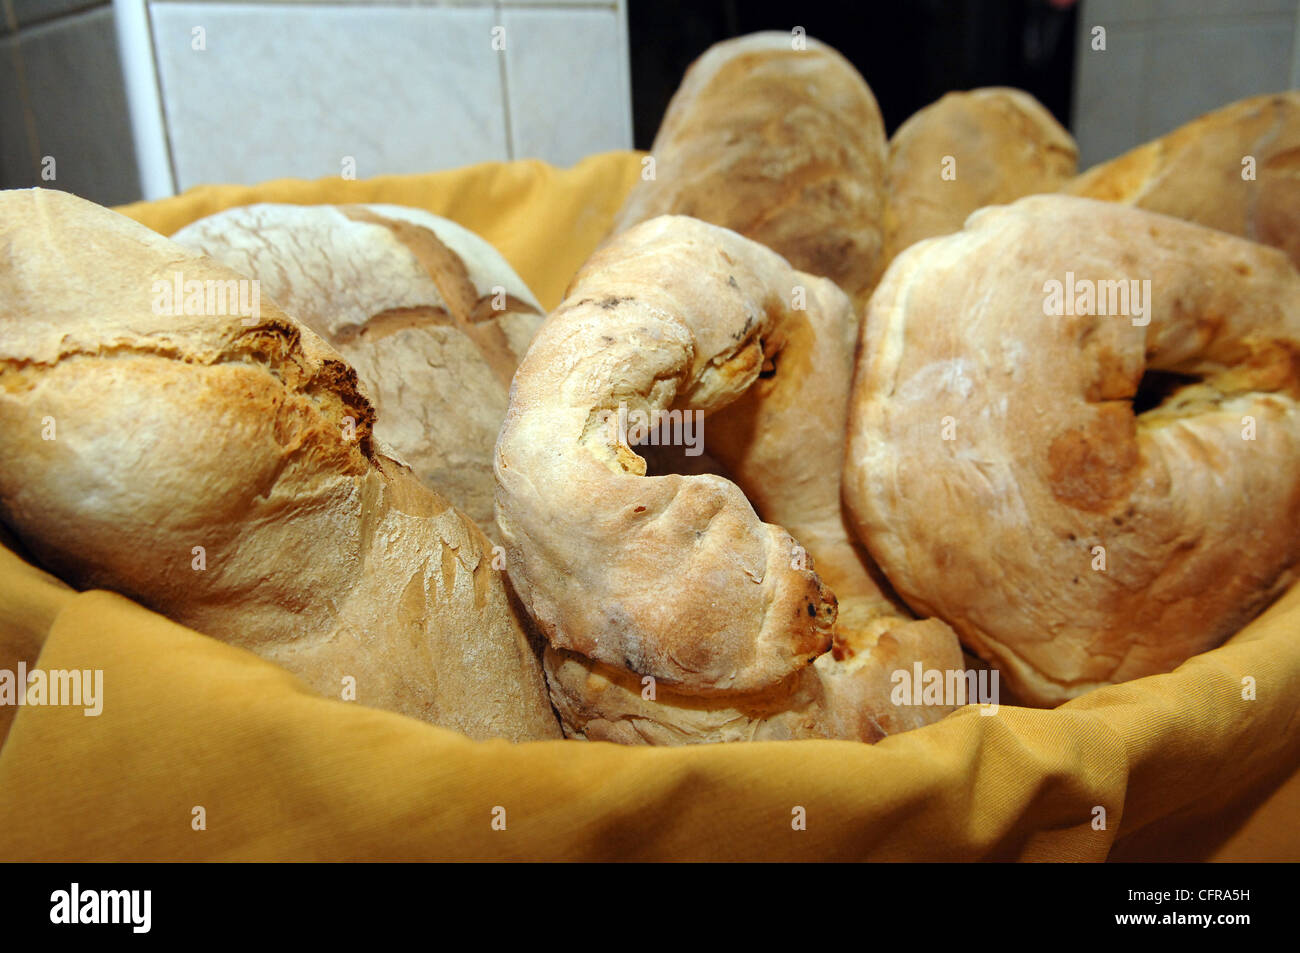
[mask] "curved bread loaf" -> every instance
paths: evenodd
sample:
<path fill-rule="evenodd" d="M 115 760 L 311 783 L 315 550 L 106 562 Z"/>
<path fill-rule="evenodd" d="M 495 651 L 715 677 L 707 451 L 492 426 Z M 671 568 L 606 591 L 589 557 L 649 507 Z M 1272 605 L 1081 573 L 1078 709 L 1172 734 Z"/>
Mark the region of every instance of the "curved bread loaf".
<path fill-rule="evenodd" d="M 867 741 L 942 717 L 952 706 L 902 708 L 889 698 L 892 674 L 912 666 L 960 668 L 961 656 L 954 634 L 939 621 L 916 622 L 890 602 L 872 579 L 866 556 L 849 541 L 839 503 L 839 478 L 856 321 L 849 299 L 829 281 L 798 272 L 773 252 L 728 230 L 682 216 L 662 216 L 622 233 L 584 264 L 566 299 L 541 327 L 518 373 L 507 418 L 497 445 L 498 521 L 508 550 L 511 579 L 550 643 L 544 658 L 555 704 L 570 735 L 628 742 L 671 743 L 827 736 Z M 649 473 L 642 440 L 625 423 L 665 414 L 706 430 L 705 443 L 741 485 L 709 472 Z M 818 573 L 823 561 L 847 596 L 843 607 Z M 801 535 L 759 519 L 789 517 Z"/>

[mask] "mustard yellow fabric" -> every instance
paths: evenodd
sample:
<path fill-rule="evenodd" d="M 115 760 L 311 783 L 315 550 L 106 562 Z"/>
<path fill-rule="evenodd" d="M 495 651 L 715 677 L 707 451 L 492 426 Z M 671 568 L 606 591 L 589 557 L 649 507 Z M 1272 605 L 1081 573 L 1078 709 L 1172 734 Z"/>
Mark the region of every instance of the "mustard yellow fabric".
<path fill-rule="evenodd" d="M 426 175 L 386 176 L 363 180 L 324 179 L 315 181 L 281 180 L 254 186 L 208 186 L 196 188 L 174 198 L 124 206 L 117 210 L 167 236 L 191 222 L 224 209 L 259 202 L 277 202 L 294 204 L 385 203 L 418 207 L 454 220 L 486 239 L 503 255 L 548 310 L 558 305 L 569 280 L 608 231 L 614 215 L 641 173 L 641 153 L 615 152 L 589 157 L 571 169 L 559 169 L 537 160 L 490 163 Z"/>
<path fill-rule="evenodd" d="M 21 559 L 14 539 L 0 536 L 0 668 L 97 669 L 104 671 L 104 708 L 97 718 L 67 706 L 0 709 L 0 825 L 0 860 L 719 859 L 1300 859 L 1300 586 L 1221 648 L 1194 658 L 1173 673 L 1099 690 L 1051 712 L 1005 707 L 992 717 L 967 708 L 935 725 L 869 745 L 810 741 L 646 750 L 577 742 L 481 743 L 402 717 L 311 694 L 293 676 L 247 653 L 170 622 L 113 593 L 74 591 Z M 164 233 L 225 207 L 252 202 L 388 202 L 419 206 L 460 221 L 498 246 L 547 307 L 556 305 L 569 278 L 600 238 L 641 167 L 636 153 L 610 153 L 561 171 L 536 162 L 483 165 L 451 172 L 363 181 L 276 182 L 256 187 L 210 187 L 122 211 Z M 1242 698 L 1245 678 L 1254 679 L 1255 699 Z M 802 808 L 806 830 L 791 824 Z"/>

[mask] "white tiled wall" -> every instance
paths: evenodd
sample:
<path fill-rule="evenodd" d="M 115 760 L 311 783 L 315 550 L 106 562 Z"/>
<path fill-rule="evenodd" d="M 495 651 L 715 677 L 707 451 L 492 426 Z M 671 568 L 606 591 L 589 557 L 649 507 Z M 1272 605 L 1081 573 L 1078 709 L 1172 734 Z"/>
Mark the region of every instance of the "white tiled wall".
<path fill-rule="evenodd" d="M 1079 14 L 1074 99 L 1074 133 L 1079 143 L 1081 169 L 1106 160 L 1233 100 L 1296 86 L 1300 81 L 1300 49 L 1297 45 L 1298 1 L 1294 0 L 1083 0 Z M 1097 25 L 1106 29 L 1106 50 L 1092 50 L 1092 29 Z"/>
<path fill-rule="evenodd" d="M 206 182 L 252 183 L 278 177 L 357 176 L 428 171 L 485 160 L 533 157 L 566 166 L 591 153 L 632 146 L 626 0 L 110 0 L 0 0 L 0 188 L 42 185 L 70 190 L 105 205 L 156 197 Z M 43 157 L 54 158 L 55 179 L 41 178 Z M 505 28 L 494 47 L 494 28 Z"/>
<path fill-rule="evenodd" d="M 312 178 L 342 174 L 347 159 L 357 179 L 384 173 L 412 173 L 506 157 L 504 103 L 498 57 L 489 47 L 494 16 L 491 8 L 424 10 L 417 8 L 381 7 L 314 6 L 292 3 L 257 8 L 212 3 L 163 2 L 150 4 L 152 32 L 173 169 L 179 188 L 206 182 L 254 183 L 281 176 Z M 203 30 L 204 49 L 193 49 L 195 28 Z"/>
<path fill-rule="evenodd" d="M 204 0 L 115 0 L 125 47 L 134 47 L 127 78 L 146 198 L 208 182 L 251 183 L 284 176 L 310 178 L 351 173 L 357 177 L 426 171 L 488 160 L 533 157 L 566 166 L 593 152 L 631 147 L 631 106 L 624 0 L 475 0 L 396 2 L 381 0 L 259 0 L 248 4 Z"/>
<path fill-rule="evenodd" d="M 109 205 L 139 198 L 134 150 L 109 6 L 83 0 L 0 0 L 0 187 L 15 188 L 39 185 L 71 191 Z"/>
<path fill-rule="evenodd" d="M 624 19 L 612 8 L 544 9 L 534 0 L 528 5 L 501 10 L 507 38 L 506 69 L 512 154 L 516 157 L 538 157 L 565 166 L 589 154 L 617 147 L 630 147 L 632 139 L 630 104 L 631 96 L 625 51 L 627 47 Z"/>
<path fill-rule="evenodd" d="M 110 204 L 137 198 L 140 177 L 152 183 L 150 197 L 209 181 L 251 182 L 273 177 L 339 175 L 345 155 L 355 158 L 357 176 L 434 169 L 489 158 L 538 157 L 566 165 L 589 153 L 632 144 L 625 0 L 259 0 L 239 3 L 196 0 L 56 0 L 0 0 L 0 186 L 50 184 Z M 1083 167 L 1105 160 L 1234 99 L 1300 85 L 1300 0 L 1081 0 L 1073 119 Z M 1089 49 L 1094 24 L 1107 28 L 1107 51 Z M 40 180 L 41 159 L 50 154 L 58 164 L 54 182 Z M 114 21 L 140 45 L 118 53 Z M 491 49 L 490 26 L 505 26 L 505 51 Z M 205 27 L 207 51 L 192 49 L 192 29 Z M 125 61 L 129 94 L 123 92 L 120 60 Z"/>

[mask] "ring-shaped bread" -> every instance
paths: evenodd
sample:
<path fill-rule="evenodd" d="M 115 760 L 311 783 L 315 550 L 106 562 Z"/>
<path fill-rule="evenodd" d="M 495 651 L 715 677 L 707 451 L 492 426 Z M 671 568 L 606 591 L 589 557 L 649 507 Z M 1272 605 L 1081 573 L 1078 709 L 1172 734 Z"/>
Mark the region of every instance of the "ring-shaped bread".
<path fill-rule="evenodd" d="M 946 620 L 968 646 L 999 666 L 1020 699 L 1055 704 L 1100 685 L 1170 670 L 1237 630 L 1295 579 L 1300 541 L 1300 277 L 1279 250 L 1130 206 L 1047 194 L 976 212 L 959 234 L 918 242 L 894 261 L 872 298 L 855 380 L 844 486 L 858 534 L 911 609 Z"/>

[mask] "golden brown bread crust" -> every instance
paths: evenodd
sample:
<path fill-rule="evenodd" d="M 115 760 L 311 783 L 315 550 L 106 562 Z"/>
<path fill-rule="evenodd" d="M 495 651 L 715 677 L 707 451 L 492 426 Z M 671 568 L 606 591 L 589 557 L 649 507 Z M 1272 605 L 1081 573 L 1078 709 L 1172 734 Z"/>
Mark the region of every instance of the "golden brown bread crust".
<path fill-rule="evenodd" d="M 1300 267 L 1300 92 L 1294 90 L 1244 99 L 1207 114 L 1164 136 L 1083 173 L 1063 188 L 1068 194 L 1123 203 L 1191 221 L 1282 249 L 1294 264 Z M 1243 159 L 1254 159 L 1254 179 L 1243 178 Z"/>
<path fill-rule="evenodd" d="M 904 643 L 947 667 L 961 667 L 957 640 L 942 623 L 904 634 L 915 622 L 900 615 L 878 589 L 843 529 L 838 477 L 856 321 L 847 297 L 829 281 L 794 271 L 780 256 L 731 232 L 693 219 L 666 215 L 623 233 L 595 255 L 579 273 L 565 302 L 546 320 L 516 376 L 511 406 L 497 446 L 498 520 L 508 550 L 511 579 L 551 644 L 545 658 L 554 701 L 568 732 L 580 737 L 671 743 L 786 737 L 881 738 L 881 719 L 900 726 L 908 715 L 867 707 L 885 697 L 896 646 Z M 800 526 L 799 544 L 783 527 L 762 523 L 736 485 L 711 474 L 646 476 L 646 462 L 616 428 L 619 402 L 634 412 L 705 410 L 707 445 L 752 494 L 763 516 L 788 516 Z M 836 599 L 815 573 L 823 556 L 851 599 L 855 627 L 842 633 L 836 621 Z M 645 676 L 652 678 L 653 700 L 641 696 Z M 937 708 L 915 717 L 930 721 L 950 710 Z M 835 700 L 851 699 L 853 711 L 838 711 Z"/>
<path fill-rule="evenodd" d="M 262 283 L 262 291 L 337 349 L 358 374 L 362 389 L 376 408 L 375 434 L 409 464 L 417 477 L 490 532 L 494 532 L 491 451 L 504 414 L 511 377 L 543 315 L 540 304 L 500 255 L 485 241 L 455 223 L 417 209 L 379 205 L 304 206 L 261 204 L 227 210 L 189 225 L 172 239 Z"/>
<path fill-rule="evenodd" d="M 915 244 L 892 263 L 872 300 L 853 394 L 844 490 L 857 530 L 897 590 L 915 610 L 945 619 L 977 653 L 997 664 L 1019 698 L 1052 705 L 1100 685 L 1167 671 L 1236 631 L 1295 578 L 1300 546 L 1300 278 L 1281 252 L 1216 231 L 1126 206 L 1046 194 L 977 212 L 960 233 Z M 1049 282 L 1068 280 L 1150 280 L 1146 315 L 1044 314 Z M 1135 415 L 1132 401 L 1147 370 L 1193 375 L 1203 381 L 1176 391 L 1157 408 Z"/>
<path fill-rule="evenodd" d="M 660 214 L 686 215 L 729 228 L 774 249 L 799 270 L 832 279 L 862 307 L 880 271 L 886 137 L 878 105 L 868 86 L 850 63 L 832 49 L 810 38 L 805 50 L 795 50 L 789 33 L 763 32 L 715 44 L 689 68 L 666 113 L 651 150 L 655 163 L 655 178 L 639 182 L 612 225 L 614 234 Z"/>
<path fill-rule="evenodd" d="M 156 307 L 155 280 L 229 281 L 238 275 L 117 215 L 59 191 L 0 192 L 0 474 L 0 517 L 44 565 L 77 587 L 114 588 L 175 620 L 279 662 L 328 697 L 342 697 L 345 677 L 355 678 L 356 700 L 463 731 L 472 737 L 549 738 L 560 736 L 539 669 L 500 573 L 490 567 L 490 545 L 473 523 L 420 483 L 370 435 L 373 412 L 357 386 L 356 374 L 336 353 L 267 299 L 252 327 L 235 315 L 169 313 Z M 47 419 L 56 425 L 56 439 L 40 438 Z"/>
<path fill-rule="evenodd" d="M 569 296 L 543 324 L 516 375 L 511 402 L 496 449 L 497 518 L 506 545 L 510 578 L 553 644 L 696 693 L 750 690 L 769 686 L 807 664 L 829 646 L 835 604 L 813 572 L 788 568 L 794 543 L 782 528 L 761 524 L 738 487 L 713 475 L 642 477 L 646 465 L 618 434 L 618 404 L 623 401 L 631 414 L 678 407 L 709 411 L 728 403 L 758 377 L 764 338 L 788 309 L 774 290 L 798 279 L 777 256 L 745 241 L 714 242 L 717 229 L 689 219 L 664 216 L 620 237 L 590 259 L 575 280 Z M 716 578 L 711 585 L 682 587 L 683 577 Z"/>
<path fill-rule="evenodd" d="M 973 211 L 988 205 L 1003 204 L 1033 193 L 1056 191 L 1077 173 L 1077 147 L 1072 137 L 1038 101 L 1022 90 L 991 86 L 964 92 L 951 92 L 914 114 L 896 130 L 890 141 L 886 178 L 887 198 L 884 222 L 885 264 L 916 241 L 957 231 Z M 954 162 L 946 179 L 944 162 L 949 156 Z"/>

